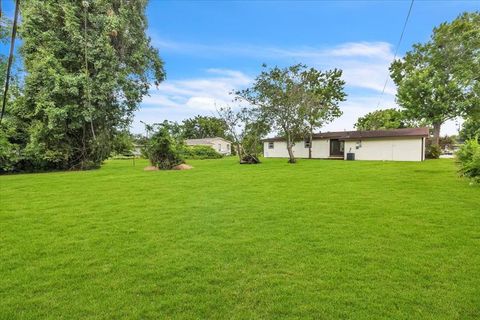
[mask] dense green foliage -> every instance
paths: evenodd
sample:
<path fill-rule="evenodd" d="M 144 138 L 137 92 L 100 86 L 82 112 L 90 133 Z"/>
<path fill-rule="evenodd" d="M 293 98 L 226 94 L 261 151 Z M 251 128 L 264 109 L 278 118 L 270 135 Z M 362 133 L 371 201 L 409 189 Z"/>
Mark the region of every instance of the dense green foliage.
<path fill-rule="evenodd" d="M 465 142 L 457 153 L 457 158 L 460 165 L 460 171 L 463 176 L 469 178 L 478 183 L 480 183 L 480 144 L 478 139 L 473 139 Z"/>
<path fill-rule="evenodd" d="M 132 135 L 127 131 L 117 133 L 112 143 L 111 151 L 111 155 L 121 155 L 119 156 L 132 155 L 134 148 L 134 139 Z"/>
<path fill-rule="evenodd" d="M 152 135 L 147 143 L 146 148 L 146 153 L 152 165 L 164 170 L 168 170 L 184 162 L 182 154 L 183 145 L 180 143 L 172 136 L 167 127 L 161 125 L 158 130 Z"/>
<path fill-rule="evenodd" d="M 22 45 L 21 52 L 24 60 L 25 84 L 20 96 L 8 111 L 6 127 L 13 126 L 16 135 L 23 130 L 22 141 L 7 135 L 9 142 L 17 142 L 22 150 L 22 160 L 17 166 L 17 170 L 82 169 L 100 166 L 101 162 L 109 156 L 116 134 L 126 128 L 133 114 L 152 82 L 158 83 L 164 79 L 163 65 L 145 32 L 147 24 L 145 14 L 146 0 L 141 0 L 53 1 L 28 0 L 22 3 L 22 22 L 21 29 Z"/>
<path fill-rule="evenodd" d="M 425 155 L 426 159 L 438 159 L 442 153 L 442 149 L 441 149 L 440 145 L 437 145 L 433 144 L 431 139 L 428 139 L 425 148 Z"/>
<path fill-rule="evenodd" d="M 372 112 L 368 113 L 364 116 L 359 118 L 358 119 L 354 126 L 358 130 L 363 130 L 365 131 L 372 130 L 393 129 L 406 128 L 414 126 L 414 123 L 408 119 L 404 111 L 394 108 L 389 109 L 377 110 Z"/>
<path fill-rule="evenodd" d="M 219 160 L 189 160 L 195 170 L 143 172 L 148 161 L 109 161 L 99 170 L 92 171 L 0 176 L 2 190 L 0 210 L 0 318 L 11 319 L 365 319 L 480 319 L 479 187 L 470 185 L 456 174 L 456 167 L 450 159 L 417 162 L 335 161 L 299 160 L 297 166 L 290 166 L 282 159 L 264 159 L 259 166 L 238 166 L 234 157 Z M 286 192 L 287 186 L 294 186 L 295 192 Z"/>
<path fill-rule="evenodd" d="M 11 143 L 4 132 L 0 129 L 0 173 L 5 172 L 12 171 L 20 159 L 20 151 L 18 145 Z"/>
<path fill-rule="evenodd" d="M 480 72 L 480 10 L 472 12 L 466 12 L 462 14 L 450 23 L 442 23 L 439 27 L 435 28 L 432 37 L 433 43 L 441 48 L 437 53 L 437 59 L 445 59 L 444 64 L 451 75 L 450 81 L 455 80 L 463 90 L 464 95 L 464 99 L 459 106 L 460 112 L 468 117 L 476 117 L 480 121 L 480 79 L 478 76 Z"/>
<path fill-rule="evenodd" d="M 398 88 L 397 93 L 397 102 L 405 109 L 410 118 L 427 122 L 433 127 L 434 143 L 438 145 L 441 125 L 446 121 L 456 117 L 476 113 L 480 107 L 480 87 L 478 75 L 480 71 L 480 62 L 478 58 L 478 51 L 480 47 L 480 13 L 476 12 L 462 15 L 450 23 L 445 23 L 434 29 L 430 40 L 423 44 L 415 44 L 412 50 L 407 53 L 404 58 L 393 62 L 390 68 L 392 78 Z"/>
<path fill-rule="evenodd" d="M 471 119 L 467 119 L 462 125 L 462 127 L 459 133 L 459 139 L 463 141 L 464 141 L 476 138 L 480 140 L 480 117 L 479 119 L 473 118 L 469 118 Z"/>
<path fill-rule="evenodd" d="M 182 151 L 182 153 L 185 159 L 218 159 L 223 157 L 223 156 L 211 147 L 198 145 L 199 146 L 185 146 Z"/>
<path fill-rule="evenodd" d="M 196 139 L 217 137 L 228 138 L 226 132 L 227 128 L 225 123 L 220 119 L 216 117 L 210 116 L 204 116 L 198 115 L 193 118 L 190 118 L 183 121 L 181 126 L 182 130 L 183 137 L 186 139 Z"/>

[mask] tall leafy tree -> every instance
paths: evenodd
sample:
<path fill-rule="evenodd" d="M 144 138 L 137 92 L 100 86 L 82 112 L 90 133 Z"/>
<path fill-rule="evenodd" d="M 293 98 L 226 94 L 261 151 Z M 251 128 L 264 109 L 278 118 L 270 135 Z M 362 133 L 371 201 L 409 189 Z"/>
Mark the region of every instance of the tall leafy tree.
<path fill-rule="evenodd" d="M 459 106 L 467 117 L 473 118 L 476 117 L 480 122 L 480 11 L 463 13 L 450 23 L 442 23 L 439 27 L 435 28 L 432 37 L 433 42 L 439 47 L 443 49 L 438 52 L 442 54 L 437 59 L 448 59 L 449 70 L 453 79 L 458 82 L 465 94 L 465 102 Z"/>
<path fill-rule="evenodd" d="M 183 132 L 185 139 L 197 139 L 204 138 L 219 137 L 226 138 L 226 133 L 227 127 L 225 123 L 222 119 L 216 117 L 210 116 L 204 116 L 198 115 L 193 118 L 187 119 L 182 122 Z"/>
<path fill-rule="evenodd" d="M 305 69 L 305 65 L 299 64 L 289 67 L 283 68 L 276 67 L 268 68 L 264 64 L 264 69 L 259 76 L 257 76 L 252 86 L 249 88 L 236 92 L 237 97 L 244 100 L 258 108 L 265 119 L 272 123 L 273 129 L 281 134 L 285 139 L 290 163 L 295 163 L 296 161 L 293 151 L 294 142 L 303 139 L 306 131 L 305 119 L 304 112 L 302 108 L 303 92 L 302 73 Z"/>
<path fill-rule="evenodd" d="M 66 169 L 75 168 L 80 169 L 97 166 L 109 155 L 114 135 L 129 124 L 135 110 L 152 83 L 159 84 L 164 78 L 163 63 L 146 34 L 147 23 L 145 13 L 147 0 L 110 0 L 70 1 L 66 0 L 52 1 L 30 0 L 24 2 L 21 34 L 23 41 L 22 53 L 26 72 L 23 107 L 20 112 L 29 118 L 29 140 L 25 150 L 35 169 L 46 168 Z"/>
<path fill-rule="evenodd" d="M 479 100 L 479 62 L 478 58 L 480 33 L 479 13 L 472 13 L 462 15 L 450 24 L 445 23 L 434 29 L 430 41 L 424 44 L 415 44 L 412 50 L 407 53 L 404 58 L 393 62 L 390 68 L 392 78 L 398 87 L 397 98 L 399 105 L 405 108 L 409 116 L 418 120 L 424 120 L 432 126 L 434 135 L 433 144 L 438 146 L 441 126 L 446 121 L 456 117 L 478 112 Z"/>
<path fill-rule="evenodd" d="M 309 143 L 309 158 L 312 158 L 312 143 L 314 130 L 319 129 L 326 124 L 341 116 L 342 112 L 339 107 L 339 103 L 345 100 L 346 94 L 344 90 L 345 81 L 341 80 L 342 71 L 337 69 L 330 70 L 323 72 L 313 68 L 302 70 L 301 76 L 302 80 L 301 87 L 303 94 L 301 105 L 307 126 Z"/>
<path fill-rule="evenodd" d="M 354 125 L 357 130 L 367 130 L 395 129 L 413 127 L 416 123 L 408 119 L 404 111 L 393 108 L 389 108 L 391 109 L 376 110 L 372 112 L 368 113 L 362 117 L 359 117 L 357 121 Z"/>

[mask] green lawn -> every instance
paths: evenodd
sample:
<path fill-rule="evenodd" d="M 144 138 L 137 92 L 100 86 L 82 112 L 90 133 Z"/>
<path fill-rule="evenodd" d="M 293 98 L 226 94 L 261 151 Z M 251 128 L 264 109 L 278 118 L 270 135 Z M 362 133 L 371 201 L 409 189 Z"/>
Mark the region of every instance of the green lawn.
<path fill-rule="evenodd" d="M 111 161 L 97 171 L 0 176 L 0 319 L 279 319 L 480 319 L 480 189 L 457 176 L 454 162 L 448 159 L 420 163 L 301 160 L 295 165 L 288 165 L 285 159 L 267 159 L 260 165 L 238 165 L 234 158 L 219 160 L 190 161 L 195 168 L 191 171 L 144 172 L 145 160 L 133 167 L 131 161 Z"/>

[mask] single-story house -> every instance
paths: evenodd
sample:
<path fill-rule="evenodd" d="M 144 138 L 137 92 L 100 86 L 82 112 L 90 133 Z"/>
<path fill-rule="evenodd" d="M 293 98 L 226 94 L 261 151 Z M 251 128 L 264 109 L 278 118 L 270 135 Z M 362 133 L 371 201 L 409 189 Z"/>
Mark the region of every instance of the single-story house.
<path fill-rule="evenodd" d="M 187 139 L 185 140 L 185 144 L 189 146 L 194 146 L 198 145 L 205 146 L 209 146 L 211 147 L 219 153 L 225 155 L 230 155 L 231 153 L 231 142 L 223 138 L 219 137 L 213 137 L 213 138 L 191 139 Z"/>
<path fill-rule="evenodd" d="M 403 129 L 382 130 L 370 131 L 351 131 L 318 133 L 313 135 L 312 144 L 312 158 L 327 159 L 377 160 L 392 161 L 423 161 L 425 158 L 425 141 L 429 134 L 429 128 L 407 128 Z M 264 157 L 288 157 L 288 153 L 285 139 L 279 137 L 262 139 L 264 146 Z M 294 156 L 300 158 L 309 158 L 309 140 L 296 142 L 293 148 Z"/>

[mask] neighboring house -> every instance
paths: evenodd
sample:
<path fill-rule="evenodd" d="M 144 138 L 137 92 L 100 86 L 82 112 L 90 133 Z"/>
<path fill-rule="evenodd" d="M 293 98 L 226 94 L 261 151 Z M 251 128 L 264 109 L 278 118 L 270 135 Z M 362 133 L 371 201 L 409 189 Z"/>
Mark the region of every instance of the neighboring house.
<path fill-rule="evenodd" d="M 189 146 L 197 146 L 195 145 L 209 146 L 219 153 L 225 155 L 230 155 L 231 153 L 231 142 L 225 139 L 218 137 L 212 137 L 214 138 L 193 139 L 189 139 L 185 140 L 185 144 Z"/>
<path fill-rule="evenodd" d="M 400 129 L 369 131 L 351 131 L 318 133 L 313 135 L 312 148 L 312 158 L 329 159 L 345 159 L 354 157 L 354 160 L 374 160 L 397 161 L 423 161 L 425 158 L 425 140 L 429 135 L 429 128 L 407 128 L 405 129 Z M 288 157 L 288 153 L 285 140 L 282 138 L 271 138 L 262 140 L 264 143 L 264 157 Z M 293 148 L 294 156 L 300 158 L 309 158 L 309 140 L 296 142 Z"/>
<path fill-rule="evenodd" d="M 140 144 L 134 143 L 133 146 L 132 154 L 136 157 L 141 157 L 142 153 L 142 148 L 143 150 L 144 146 Z"/>

